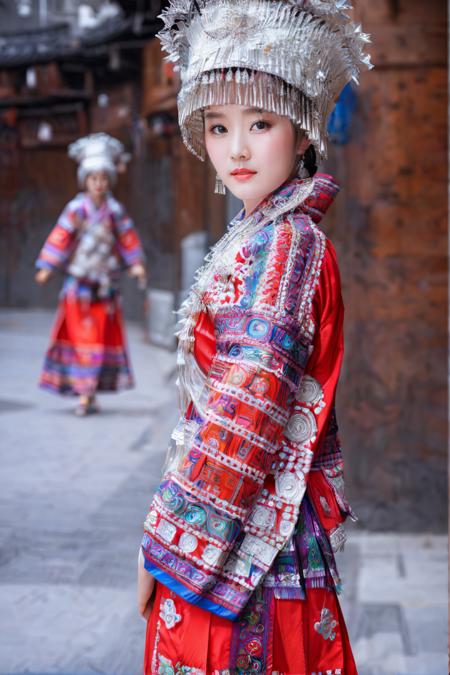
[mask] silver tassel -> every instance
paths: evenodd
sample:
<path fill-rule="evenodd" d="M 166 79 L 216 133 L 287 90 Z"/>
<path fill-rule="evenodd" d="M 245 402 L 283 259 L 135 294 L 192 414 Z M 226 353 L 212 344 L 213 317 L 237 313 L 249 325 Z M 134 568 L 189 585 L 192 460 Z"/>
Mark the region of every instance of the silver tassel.
<path fill-rule="evenodd" d="M 226 195 L 226 189 L 224 184 L 221 178 L 216 174 L 215 185 L 214 193 L 222 195 Z"/>

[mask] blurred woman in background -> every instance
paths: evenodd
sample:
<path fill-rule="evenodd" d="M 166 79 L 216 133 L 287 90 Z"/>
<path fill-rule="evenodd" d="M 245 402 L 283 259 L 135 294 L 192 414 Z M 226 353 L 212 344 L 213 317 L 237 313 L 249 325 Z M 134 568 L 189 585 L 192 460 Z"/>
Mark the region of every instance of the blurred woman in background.
<path fill-rule="evenodd" d="M 134 386 L 126 348 L 119 292 L 120 269 L 126 268 L 145 287 L 146 279 L 143 250 L 134 226 L 123 206 L 112 196 L 111 189 L 126 160 L 123 145 L 117 140 L 103 133 L 82 138 L 69 146 L 69 156 L 78 162 L 78 181 L 83 191 L 67 204 L 45 243 L 36 262 L 38 269 L 35 280 L 42 285 L 58 270 L 65 276 L 57 315 L 40 380 L 40 386 L 55 393 L 80 397 L 75 413 L 81 417 L 98 411 L 96 392 L 115 391 Z"/>

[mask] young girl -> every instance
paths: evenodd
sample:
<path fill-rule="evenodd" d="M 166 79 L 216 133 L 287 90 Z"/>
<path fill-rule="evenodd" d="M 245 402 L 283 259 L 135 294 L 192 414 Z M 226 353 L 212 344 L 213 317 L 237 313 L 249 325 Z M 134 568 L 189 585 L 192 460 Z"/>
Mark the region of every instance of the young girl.
<path fill-rule="evenodd" d="M 344 12 L 349 3 L 315 0 L 212 0 L 205 2 L 173 1 L 163 15 L 162 45 L 181 69 L 182 87 L 179 96 L 180 125 L 187 147 L 203 159 L 206 150 L 217 172 L 219 190 L 223 183 L 245 206 L 207 258 L 182 309 L 179 352 L 182 417 L 173 434 L 174 447 L 169 454 L 164 476 L 151 504 L 139 557 L 138 598 L 140 612 L 148 619 L 144 670 L 146 674 L 277 673 L 287 675 L 353 675 L 357 672 L 337 596 L 340 585 L 333 552 L 344 546 L 343 520 L 352 513 L 344 497 L 342 456 L 334 410 L 335 392 L 343 355 L 342 329 L 343 309 L 335 251 L 317 225 L 339 190 L 331 177 L 316 173 L 315 154 L 325 155 L 326 120 L 341 89 L 369 59 L 362 53 L 367 38 Z"/>
<path fill-rule="evenodd" d="M 115 391 L 133 386 L 133 382 L 126 351 L 118 285 L 121 267 L 126 267 L 131 275 L 138 278 L 141 284 L 145 284 L 144 254 L 133 224 L 120 203 L 115 200 L 110 191 L 122 162 L 127 159 L 121 142 L 105 134 L 92 134 L 69 146 L 69 156 L 79 161 L 78 179 L 83 191 L 67 204 L 38 257 L 36 280 L 43 285 L 57 269 L 65 274 L 58 312 L 40 380 L 40 386 L 56 393 L 80 396 L 76 414 L 83 416 L 98 410 L 95 397 L 97 391 Z"/>

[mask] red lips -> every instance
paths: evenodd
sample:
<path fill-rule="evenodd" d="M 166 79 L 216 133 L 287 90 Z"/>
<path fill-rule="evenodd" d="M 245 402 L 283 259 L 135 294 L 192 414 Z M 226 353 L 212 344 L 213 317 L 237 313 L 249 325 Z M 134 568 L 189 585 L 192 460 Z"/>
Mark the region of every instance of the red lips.
<path fill-rule="evenodd" d="M 231 173 L 231 175 L 236 176 L 240 176 L 253 175 L 257 172 L 251 170 L 247 168 L 236 168 L 238 169 L 234 169 Z"/>

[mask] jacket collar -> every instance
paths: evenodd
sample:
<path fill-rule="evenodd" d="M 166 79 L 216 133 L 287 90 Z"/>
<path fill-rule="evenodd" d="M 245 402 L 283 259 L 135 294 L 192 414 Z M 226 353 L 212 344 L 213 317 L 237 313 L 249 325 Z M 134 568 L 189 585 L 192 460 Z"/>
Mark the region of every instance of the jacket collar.
<path fill-rule="evenodd" d="M 330 175 L 318 173 L 312 178 L 303 179 L 295 178 L 290 180 L 283 184 L 264 199 L 251 215 L 254 222 L 272 215 L 277 216 L 287 212 L 298 211 L 309 216 L 317 225 L 320 221 L 334 200 L 339 190 L 339 186 Z M 243 210 L 236 219 L 245 220 L 245 213 Z"/>

